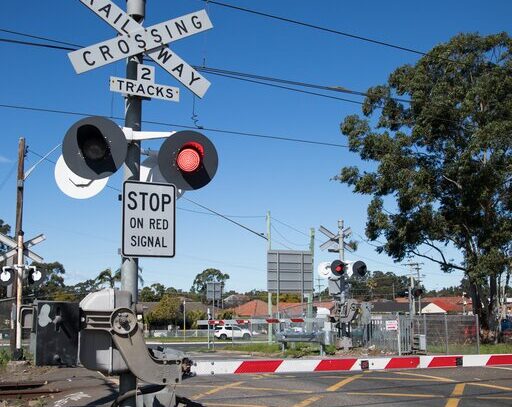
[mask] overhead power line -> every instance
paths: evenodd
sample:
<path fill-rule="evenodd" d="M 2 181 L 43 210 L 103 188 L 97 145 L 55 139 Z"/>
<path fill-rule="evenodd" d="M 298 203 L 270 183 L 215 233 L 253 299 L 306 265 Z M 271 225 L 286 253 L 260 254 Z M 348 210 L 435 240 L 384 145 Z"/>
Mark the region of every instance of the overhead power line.
<path fill-rule="evenodd" d="M 250 232 L 263 239 L 268 240 L 264 233 L 259 233 L 238 222 L 237 222 L 222 214 L 212 209 L 198 203 L 190 199 L 186 198 L 182 195 L 181 199 L 185 200 L 201 208 L 213 213 L 218 216 L 244 229 Z"/>
<path fill-rule="evenodd" d="M 428 53 L 403 46 L 390 43 L 350 33 L 337 30 L 316 25 L 297 20 L 292 19 L 271 14 L 255 10 L 233 5 L 211 0 L 201 0 L 204 2 L 227 8 L 233 9 L 239 11 L 264 17 L 305 27 L 346 37 L 359 40 L 370 43 L 404 51 L 424 56 Z"/>
<path fill-rule="evenodd" d="M 238 131 L 214 128 L 202 127 L 202 130 L 219 133 L 266 139 L 300 143 L 341 148 L 349 148 L 349 146 L 347 145 L 310 140 L 285 137 L 260 134 L 256 133 Z M 84 117 L 98 115 L 90 113 L 69 111 L 56 109 L 49 109 L 27 106 L 4 104 L 0 104 L 0 108 L 5 108 L 40 112 L 58 114 L 80 116 Z M 197 127 L 180 124 L 165 122 L 146 120 L 142 120 L 143 123 L 163 126 L 168 127 L 173 127 L 197 130 Z M 121 121 L 125 119 L 120 117 L 110 116 L 111 119 Z"/>
<path fill-rule="evenodd" d="M 274 83 L 268 83 L 252 79 L 245 78 L 232 75 L 225 74 L 207 71 L 209 73 L 213 75 L 224 77 L 241 81 L 263 85 L 286 90 L 293 91 L 305 94 L 327 98 L 356 104 L 361 105 L 365 104 L 363 102 L 349 99 L 341 98 L 333 96 L 304 90 L 285 86 L 273 84 Z M 204 71 L 202 68 L 198 70 Z"/>
<path fill-rule="evenodd" d="M 342 98 L 315 92 L 305 91 L 301 89 L 269 83 L 268 82 L 282 83 L 334 92 L 346 93 L 358 96 L 367 97 L 367 93 L 348 89 L 343 87 L 337 87 L 314 84 L 303 82 L 246 73 L 219 69 L 201 66 L 192 66 L 199 71 L 215 75 L 265 86 L 269 86 L 280 89 L 331 99 L 361 105 L 364 103 L 356 100 Z M 77 49 L 60 46 L 22 41 L 0 38 L 0 42 L 4 42 L 13 43 L 19 45 L 24 45 L 72 51 Z M 426 115 L 429 117 L 441 121 L 455 124 L 460 127 L 463 127 L 458 121 L 434 116 Z M 388 96 L 385 99 L 403 103 L 413 103 L 410 100 Z M 57 40 L 47 38 L 39 36 L 34 36 L 17 32 L 18 35 L 25 35 L 32 37 L 43 38 L 48 41 L 57 42 Z M 402 124 L 407 125 L 407 121 L 393 121 L 397 124 Z M 377 104 L 376 108 L 383 108 Z M 476 126 L 469 124 L 465 124 L 473 127 Z M 190 127 L 194 129 L 197 127 Z"/>
<path fill-rule="evenodd" d="M 297 247 L 305 247 L 309 246 L 308 244 L 304 244 L 298 243 L 293 242 L 286 238 L 275 226 L 276 225 L 271 224 L 271 228 L 283 239 L 289 244 L 290 244 Z"/>
<path fill-rule="evenodd" d="M 283 222 L 278 219 L 277 219 L 273 216 L 271 216 L 271 219 L 289 228 L 294 231 L 307 237 L 310 237 L 310 235 L 288 224 Z"/>
<path fill-rule="evenodd" d="M 66 42 L 49 38 L 20 32 L 12 30 L 4 29 L 0 28 L 0 32 L 3 32 L 30 38 L 42 40 L 52 42 L 63 45 L 67 45 L 76 48 L 82 48 L 82 46 L 78 45 L 78 44 Z"/>
<path fill-rule="evenodd" d="M 255 232 L 255 231 L 245 226 L 240 223 L 235 221 L 229 217 L 211 209 L 183 196 L 180 198 L 189 202 L 206 210 L 212 214 L 220 217 L 248 231 L 266 240 L 268 240 L 266 236 L 262 233 Z M 56 165 L 55 161 L 36 152 L 28 148 L 28 152 L 33 154 L 44 159 L 44 160 Z M 122 192 L 117 188 L 113 187 L 109 185 L 106 186 L 120 192 Z M 185 208 L 178 208 L 187 211 L 194 212 L 198 211 L 189 210 Z M 264 218 L 264 216 L 243 216 L 246 217 L 253 217 Z"/>
<path fill-rule="evenodd" d="M 196 70 L 218 76 L 264 85 L 273 86 L 272 85 L 261 81 L 271 82 L 316 89 L 325 91 L 349 94 L 364 97 L 369 95 L 365 92 L 351 90 L 345 87 L 337 86 L 330 86 L 315 84 L 299 81 L 247 73 L 210 67 L 192 65 Z M 50 38 L 17 32 L 0 28 L 0 32 L 14 33 L 19 35 L 72 46 L 72 48 L 32 42 L 0 38 L 1 42 L 13 43 L 21 45 L 34 46 L 53 49 L 71 51 L 75 51 L 83 47 L 82 46 L 61 41 Z M 363 102 L 349 99 L 339 98 L 319 93 L 302 91 L 295 88 L 274 85 L 275 87 L 287 90 L 296 91 L 309 94 L 316 96 L 325 97 L 350 103 L 363 104 Z M 389 98 L 398 102 L 407 103 L 411 103 L 410 100 L 398 98 Z M 253 80 L 244 79 L 248 78 Z"/>

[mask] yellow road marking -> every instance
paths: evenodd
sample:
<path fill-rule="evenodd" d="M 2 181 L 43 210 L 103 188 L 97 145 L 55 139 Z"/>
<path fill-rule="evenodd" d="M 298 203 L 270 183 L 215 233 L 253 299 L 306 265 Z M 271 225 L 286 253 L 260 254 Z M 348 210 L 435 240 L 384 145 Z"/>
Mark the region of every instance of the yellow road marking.
<path fill-rule="evenodd" d="M 327 388 L 326 391 L 331 392 L 333 392 L 344 386 L 349 383 L 362 377 L 363 375 L 364 374 L 359 374 L 357 375 L 351 376 L 346 378 L 335 384 Z"/>
<path fill-rule="evenodd" d="M 275 388 L 269 388 L 255 387 L 241 386 L 237 386 L 237 389 L 245 390 L 264 391 L 273 391 L 284 392 L 293 393 L 308 394 L 313 392 L 314 391 L 308 390 L 297 390 L 293 389 Z"/>
<path fill-rule="evenodd" d="M 435 379 L 436 381 L 443 382 L 454 382 L 455 380 L 443 377 L 434 376 L 408 372 L 393 372 L 394 374 L 401 375 L 406 375 L 410 376 L 426 378 L 431 379 Z"/>
<path fill-rule="evenodd" d="M 484 387 L 489 388 L 501 390 L 512 391 L 512 388 L 510 387 L 501 386 L 497 385 L 487 384 L 483 383 L 471 382 L 472 383 L 468 383 L 468 384 L 476 386 Z"/>
<path fill-rule="evenodd" d="M 383 380 L 404 381 L 416 381 L 439 382 L 439 380 L 435 379 L 431 379 L 423 378 L 425 379 L 419 378 L 396 378 L 390 377 L 392 378 L 386 377 L 374 377 L 376 376 L 370 377 L 366 377 L 365 375 L 365 380 Z M 322 376 L 322 378 L 338 379 L 341 377 L 339 376 Z"/>
<path fill-rule="evenodd" d="M 203 397 L 213 394 L 214 394 L 225 389 L 233 387 L 237 387 L 245 382 L 233 382 L 235 383 L 230 383 L 225 385 L 219 386 L 216 387 L 210 390 L 203 393 L 198 394 L 194 396 L 192 396 L 192 399 L 196 400 Z"/>
<path fill-rule="evenodd" d="M 455 387 L 445 405 L 445 407 L 457 407 L 460 401 L 460 398 L 453 398 L 462 396 L 464 391 L 465 385 L 465 383 L 460 383 L 455 385 Z"/>
<path fill-rule="evenodd" d="M 293 407 L 306 407 L 315 402 L 323 398 L 323 396 L 314 396 L 294 405 Z"/>
<path fill-rule="evenodd" d="M 253 377 L 255 380 L 268 378 L 271 377 L 275 377 L 275 374 L 271 373 L 268 373 L 264 374 L 258 374 L 253 376 Z"/>
<path fill-rule="evenodd" d="M 404 397 L 425 398 L 437 398 L 442 397 L 442 396 L 430 394 L 425 394 L 403 393 L 398 393 L 366 392 L 348 392 L 345 394 L 350 395 L 356 395 L 375 396 L 396 397 Z"/>

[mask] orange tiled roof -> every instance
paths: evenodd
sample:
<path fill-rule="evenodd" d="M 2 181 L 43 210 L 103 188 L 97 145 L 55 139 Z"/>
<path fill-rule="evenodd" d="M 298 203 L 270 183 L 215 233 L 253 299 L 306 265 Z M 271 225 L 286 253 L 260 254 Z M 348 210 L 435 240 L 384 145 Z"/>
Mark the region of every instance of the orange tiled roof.
<path fill-rule="evenodd" d="M 258 299 L 255 299 L 234 308 L 235 315 L 242 317 L 249 317 L 268 316 L 268 307 L 267 303 Z M 274 311 L 275 306 L 272 310 Z"/>

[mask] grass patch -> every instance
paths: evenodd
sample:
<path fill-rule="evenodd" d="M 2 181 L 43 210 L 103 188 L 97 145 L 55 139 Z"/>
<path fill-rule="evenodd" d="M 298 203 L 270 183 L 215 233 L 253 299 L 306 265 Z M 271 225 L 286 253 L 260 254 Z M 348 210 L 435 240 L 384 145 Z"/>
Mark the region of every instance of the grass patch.
<path fill-rule="evenodd" d="M 512 354 L 512 344 L 499 343 L 501 344 L 480 344 L 480 354 Z M 450 344 L 448 348 L 448 353 L 453 355 L 456 354 L 464 355 L 465 354 L 477 354 L 477 348 L 476 344 Z M 445 345 L 439 345 L 431 346 L 427 345 L 427 350 L 429 354 L 446 354 L 446 349 Z"/>
<path fill-rule="evenodd" d="M 0 367 L 3 367 L 7 365 L 7 364 L 10 360 L 10 351 L 6 349 L 1 349 L 0 352 Z"/>
<path fill-rule="evenodd" d="M 245 352 L 250 352 L 271 353 L 277 353 L 281 351 L 281 346 L 275 343 L 269 344 L 265 342 L 259 343 L 243 344 L 226 346 L 222 347 L 222 350 L 238 351 Z"/>
<path fill-rule="evenodd" d="M 501 354 L 512 354 L 512 343 L 502 343 L 498 344 L 481 344 L 480 347 L 480 353 L 483 354 L 494 354 L 492 353 Z"/>
<path fill-rule="evenodd" d="M 148 341 L 154 342 L 169 343 L 192 342 L 207 342 L 209 338 L 205 337 L 184 337 L 186 338 L 180 337 L 146 337 L 145 340 Z"/>

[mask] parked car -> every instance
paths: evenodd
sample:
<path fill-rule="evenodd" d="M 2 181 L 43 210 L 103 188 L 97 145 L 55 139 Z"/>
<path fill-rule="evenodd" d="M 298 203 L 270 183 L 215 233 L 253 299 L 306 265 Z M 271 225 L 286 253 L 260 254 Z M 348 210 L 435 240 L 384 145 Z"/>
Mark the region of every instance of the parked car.
<path fill-rule="evenodd" d="M 219 339 L 224 340 L 231 338 L 235 339 L 239 338 L 249 340 L 252 336 L 250 331 L 246 329 L 235 326 L 223 326 L 215 329 L 214 336 Z"/>

